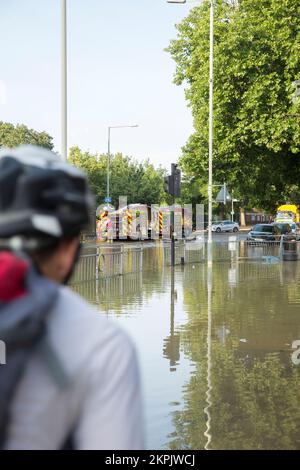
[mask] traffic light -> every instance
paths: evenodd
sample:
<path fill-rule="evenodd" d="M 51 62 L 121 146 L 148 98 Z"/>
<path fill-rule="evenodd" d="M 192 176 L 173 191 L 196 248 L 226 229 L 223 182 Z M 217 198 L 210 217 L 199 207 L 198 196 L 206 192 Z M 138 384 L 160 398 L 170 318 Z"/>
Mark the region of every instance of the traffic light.
<path fill-rule="evenodd" d="M 178 169 L 176 164 L 172 164 L 172 174 L 164 178 L 164 188 L 166 192 L 174 197 L 180 197 L 181 195 L 181 171 Z"/>
<path fill-rule="evenodd" d="M 171 195 L 173 195 L 174 191 L 174 179 L 172 175 L 169 175 L 164 178 L 164 188 L 167 193 Z"/>
<path fill-rule="evenodd" d="M 176 168 L 175 172 L 173 178 L 174 176 L 174 197 L 180 197 L 181 195 L 181 170 Z"/>

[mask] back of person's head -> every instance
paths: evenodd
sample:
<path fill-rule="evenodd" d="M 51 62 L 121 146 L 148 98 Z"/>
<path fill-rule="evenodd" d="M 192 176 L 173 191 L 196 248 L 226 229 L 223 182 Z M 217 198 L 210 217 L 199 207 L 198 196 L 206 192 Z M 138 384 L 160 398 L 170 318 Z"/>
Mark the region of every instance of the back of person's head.
<path fill-rule="evenodd" d="M 56 276 L 53 270 L 53 261 L 57 269 L 65 272 L 69 267 L 61 268 L 67 255 L 71 269 L 75 256 L 78 250 L 80 232 L 88 223 L 92 199 L 86 177 L 82 171 L 61 160 L 59 156 L 53 152 L 44 148 L 33 146 L 23 146 L 13 149 L 1 149 L 0 154 L 0 249 L 26 252 L 31 256 L 39 268 L 48 266 L 44 274 L 62 282 L 66 276 L 66 272 Z M 49 261 L 52 267 L 49 272 Z"/>

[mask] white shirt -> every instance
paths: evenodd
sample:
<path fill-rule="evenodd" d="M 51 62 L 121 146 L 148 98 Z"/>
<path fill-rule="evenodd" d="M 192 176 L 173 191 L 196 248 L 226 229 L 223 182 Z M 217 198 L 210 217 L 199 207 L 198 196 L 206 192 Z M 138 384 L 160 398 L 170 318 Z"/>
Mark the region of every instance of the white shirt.
<path fill-rule="evenodd" d="M 101 315 L 77 295 L 65 287 L 60 287 L 60 294 L 53 311 L 49 313 L 48 326 L 48 338 L 65 371 L 71 378 L 73 384 L 65 389 L 59 388 L 41 357 L 36 353 L 29 362 L 25 373 L 18 386 L 11 410 L 11 418 L 6 446 L 7 449 L 60 449 L 71 432 L 76 449 L 133 450 L 144 448 L 143 423 L 140 384 L 136 353 L 131 341 L 121 329 Z"/>

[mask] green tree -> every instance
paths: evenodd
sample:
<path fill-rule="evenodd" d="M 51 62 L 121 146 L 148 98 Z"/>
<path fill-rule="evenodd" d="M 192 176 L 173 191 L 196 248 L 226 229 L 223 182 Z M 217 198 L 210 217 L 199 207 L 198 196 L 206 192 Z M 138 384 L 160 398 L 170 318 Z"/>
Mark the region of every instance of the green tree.
<path fill-rule="evenodd" d="M 298 0 L 241 0 L 237 2 L 215 0 L 216 10 L 215 20 L 214 103 L 214 180 L 219 183 L 225 181 L 235 192 L 235 196 L 245 204 L 272 210 L 280 203 L 288 199 L 296 203 L 300 202 L 299 180 L 300 176 L 300 103 L 293 101 L 293 81 L 300 78 L 300 5 Z M 207 184 L 208 160 L 208 114 L 209 42 L 209 2 L 196 8 L 177 26 L 178 38 L 172 41 L 168 49 L 177 65 L 175 84 L 186 84 L 186 97 L 194 118 L 195 131 L 183 149 L 181 164 L 187 175 L 193 175 Z"/>
<path fill-rule="evenodd" d="M 151 205 L 160 203 L 164 199 L 163 180 L 165 172 L 161 167 L 157 169 L 147 160 L 141 163 L 136 161 L 130 157 L 118 153 L 111 156 L 110 171 L 110 192 L 114 206 L 118 208 L 119 200 L 119 196 L 127 196 L 129 203 L 138 203 Z M 88 176 L 89 181 L 98 203 L 103 202 L 106 195 L 107 155 L 103 154 L 98 155 L 87 152 L 82 152 L 79 147 L 71 147 L 69 155 L 69 161 L 75 165 L 85 170 Z"/>
<path fill-rule="evenodd" d="M 7 147 L 12 148 L 24 144 L 31 144 L 41 146 L 53 150 L 53 140 L 51 136 L 45 132 L 38 132 L 32 129 L 29 129 L 25 124 L 19 124 L 15 126 L 10 123 L 0 121 L 0 147 Z"/>
<path fill-rule="evenodd" d="M 105 184 L 105 170 L 102 160 L 97 158 L 97 155 L 93 155 L 88 152 L 82 152 L 78 146 L 75 146 L 70 149 L 69 154 L 68 161 L 74 165 L 80 168 L 86 172 L 92 192 L 98 196 L 99 191 L 103 192 Z"/>

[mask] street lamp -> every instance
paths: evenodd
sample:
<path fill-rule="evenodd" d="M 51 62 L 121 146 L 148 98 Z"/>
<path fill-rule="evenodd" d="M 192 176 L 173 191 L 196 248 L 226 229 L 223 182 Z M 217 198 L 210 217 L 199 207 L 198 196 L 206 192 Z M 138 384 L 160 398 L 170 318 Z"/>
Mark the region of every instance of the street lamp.
<path fill-rule="evenodd" d="M 67 160 L 67 9 L 66 0 L 61 0 L 61 155 L 64 160 Z"/>
<path fill-rule="evenodd" d="M 111 129 L 130 128 L 135 128 L 139 127 L 137 124 L 135 125 L 127 125 L 109 126 L 108 129 L 108 145 L 107 164 L 107 192 L 106 201 L 104 201 L 108 203 L 111 202 L 110 193 L 110 165 L 111 153 L 110 149 L 111 135 Z"/>
<path fill-rule="evenodd" d="M 214 28 L 214 7 L 213 0 L 206 0 L 210 2 L 210 49 L 209 72 L 209 164 L 208 187 L 208 248 L 207 252 L 208 260 L 207 285 L 208 293 L 208 319 L 207 342 L 207 384 L 206 399 L 207 405 L 204 410 L 207 417 L 206 424 L 206 430 L 204 434 L 208 438 L 204 448 L 208 450 L 211 440 L 211 431 L 210 427 L 211 419 L 210 408 L 212 403 L 211 400 L 211 392 L 212 388 L 211 381 L 211 349 L 212 323 L 211 310 L 212 294 L 212 190 L 213 186 L 212 173 L 213 145 L 213 76 Z M 167 0 L 168 3 L 172 3 L 185 4 L 187 0 Z"/>
<path fill-rule="evenodd" d="M 210 4 L 210 41 L 209 76 L 209 149 L 208 194 L 208 265 L 212 265 L 212 194 L 213 180 L 212 176 L 213 168 L 212 164 L 213 160 L 213 67 L 214 39 L 214 4 L 213 0 L 207 0 Z M 168 3 L 185 4 L 187 0 L 167 0 Z"/>
<path fill-rule="evenodd" d="M 232 198 L 231 203 L 232 201 L 231 216 L 231 220 L 233 223 L 234 215 L 234 204 L 235 202 L 239 202 L 239 200 L 237 199 Z"/>

